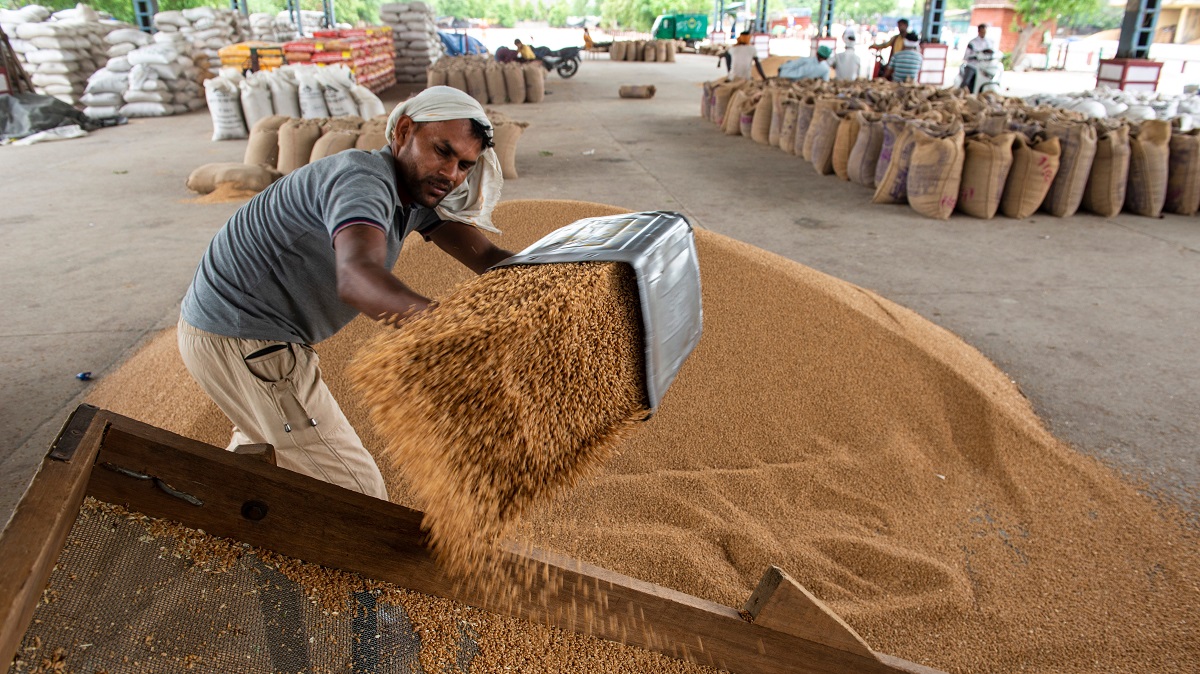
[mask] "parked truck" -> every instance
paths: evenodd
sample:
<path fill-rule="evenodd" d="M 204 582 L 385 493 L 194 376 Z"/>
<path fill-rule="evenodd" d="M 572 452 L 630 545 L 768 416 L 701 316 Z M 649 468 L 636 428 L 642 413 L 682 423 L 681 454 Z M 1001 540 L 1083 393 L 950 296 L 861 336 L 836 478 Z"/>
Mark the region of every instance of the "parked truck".
<path fill-rule="evenodd" d="M 707 14 L 699 13 L 675 13 L 659 15 L 655 20 L 650 31 L 653 39 L 672 39 L 684 41 L 688 48 L 694 48 L 696 43 L 707 38 L 709 18 Z"/>

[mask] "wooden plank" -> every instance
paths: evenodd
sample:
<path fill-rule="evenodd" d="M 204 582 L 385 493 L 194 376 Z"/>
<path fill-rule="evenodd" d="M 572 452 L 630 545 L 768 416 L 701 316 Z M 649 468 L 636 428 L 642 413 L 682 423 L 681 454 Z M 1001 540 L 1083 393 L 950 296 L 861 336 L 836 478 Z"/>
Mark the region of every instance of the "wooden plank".
<path fill-rule="evenodd" d="M 0 626 L 0 660 L 6 668 L 16 654 L 82 503 L 94 459 L 100 446 L 106 425 L 104 415 L 91 406 L 79 406 L 72 415 L 53 446 L 57 453 L 71 457 L 68 462 L 47 455 L 0 537 Z"/>
<path fill-rule="evenodd" d="M 751 674 L 863 672 L 867 674 L 904 672 L 899 660 L 887 662 L 744 621 L 733 609 L 548 552 L 508 550 L 497 572 L 510 580 L 506 592 L 484 591 L 445 576 L 429 555 L 420 526 L 423 514 L 175 435 L 114 414 L 97 462 L 111 469 L 94 471 L 88 493 L 100 499 L 317 564 L 348 570 L 434 596 L 443 597 L 490 610 L 661 652 L 671 657 Z M 157 481 L 127 477 L 128 472 L 157 477 Z M 169 494 L 159 483 L 191 500 Z"/>
<path fill-rule="evenodd" d="M 239 445 L 232 451 L 237 455 L 250 456 L 271 465 L 277 465 L 275 450 L 272 444 L 266 443 L 256 443 Z"/>
<path fill-rule="evenodd" d="M 758 625 L 827 645 L 834 648 L 869 657 L 874 657 L 873 652 L 862 638 L 846 623 L 824 604 L 777 566 L 771 566 L 766 572 L 744 607 Z"/>

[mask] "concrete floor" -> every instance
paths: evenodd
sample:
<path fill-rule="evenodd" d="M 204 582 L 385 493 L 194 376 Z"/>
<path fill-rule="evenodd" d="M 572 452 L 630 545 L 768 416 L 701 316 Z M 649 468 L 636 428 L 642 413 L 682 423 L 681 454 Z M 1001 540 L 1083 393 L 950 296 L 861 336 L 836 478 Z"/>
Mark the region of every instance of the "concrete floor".
<path fill-rule="evenodd" d="M 504 197 L 581 199 L 641 209 L 680 209 L 696 223 L 877 291 L 964 337 L 1012 376 L 1058 436 L 1149 484 L 1153 491 L 1179 499 L 1194 513 L 1200 465 L 1196 452 L 1200 429 L 1200 218 L 1092 217 L 977 220 L 957 214 L 946 223 L 922 218 L 905 206 L 872 206 L 867 189 L 817 174 L 803 161 L 740 137 L 726 137 L 699 116 L 700 82 L 718 75 L 712 58 L 684 55 L 676 65 L 586 61 L 572 81 L 549 76 L 545 103 L 502 107 L 508 115 L 531 123 L 516 153 L 520 178 L 505 184 Z M 97 131 L 85 139 L 25 147 L 0 147 L 0 232 L 7 244 L 0 252 L 0 375 L 5 383 L 0 404 L 0 522 L 6 518 L 62 422 L 89 385 L 74 378 L 82 370 L 102 377 L 153 331 L 174 324 L 178 303 L 210 238 L 237 206 L 189 204 L 183 180 L 194 167 L 211 161 L 240 161 L 245 142 L 211 142 L 209 117 L 204 112 Z M 656 84 L 653 100 L 619 100 L 616 87 L 625 84 Z"/>

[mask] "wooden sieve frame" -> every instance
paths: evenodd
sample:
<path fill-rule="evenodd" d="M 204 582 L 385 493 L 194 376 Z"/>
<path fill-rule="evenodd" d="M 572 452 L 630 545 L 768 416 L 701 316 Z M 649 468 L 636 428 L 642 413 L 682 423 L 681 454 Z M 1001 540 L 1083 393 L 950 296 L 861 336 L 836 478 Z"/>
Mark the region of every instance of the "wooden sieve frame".
<path fill-rule="evenodd" d="M 70 416 L 0 538 L 0 657 L 11 663 L 86 495 L 316 564 L 337 568 L 498 613 L 647 649 L 681 660 L 749 674 L 803 673 L 940 674 L 937 670 L 872 650 L 850 627 L 779 568 L 771 566 L 741 611 L 636 579 L 548 551 L 507 546 L 500 561 L 511 578 L 522 578 L 523 588 L 503 599 L 445 576 L 430 555 L 421 527 L 423 513 L 273 466 L 269 449 L 257 446 L 250 454 L 232 453 L 90 405 L 80 405 Z"/>

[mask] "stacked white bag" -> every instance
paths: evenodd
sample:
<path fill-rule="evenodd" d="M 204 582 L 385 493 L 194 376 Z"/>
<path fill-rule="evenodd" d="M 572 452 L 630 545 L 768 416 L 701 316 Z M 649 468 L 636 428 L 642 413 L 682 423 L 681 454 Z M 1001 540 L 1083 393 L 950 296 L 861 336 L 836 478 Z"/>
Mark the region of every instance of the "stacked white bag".
<path fill-rule="evenodd" d="M 1071 94 L 1039 94 L 1027 97 L 1026 102 L 1032 105 L 1047 105 L 1082 113 L 1092 118 L 1120 118 L 1135 122 L 1153 120 L 1174 121 L 1179 131 L 1184 132 L 1200 127 L 1200 96 L 1194 93 L 1174 95 L 1157 92 L 1128 92 L 1101 86 L 1092 90 Z"/>
<path fill-rule="evenodd" d="M 397 82 L 406 83 L 425 82 L 427 68 L 444 53 L 443 45 L 438 35 L 435 17 L 430 7 L 423 2 L 419 2 L 383 4 L 380 8 L 380 17 L 382 22 L 392 26 L 395 49 L 395 73 Z"/>
<path fill-rule="evenodd" d="M 277 16 L 269 13 L 254 13 L 249 16 L 251 40 L 270 42 L 285 42 L 294 39 L 297 35 L 296 27 L 286 13 Z"/>
<path fill-rule="evenodd" d="M 219 76 L 205 81 L 204 85 L 208 106 L 213 124 L 213 141 L 243 139 L 259 120 L 274 115 L 283 115 L 294 118 L 324 118 L 344 116 L 357 116 L 367 119 L 387 114 L 381 100 L 367 88 L 356 83 L 352 71 L 341 63 L 324 67 L 305 65 L 287 65 L 272 71 L 244 74 L 233 68 L 221 68 Z"/>
<path fill-rule="evenodd" d="M 53 13 L 43 7 L 33 5 L 17 10 L 0 10 L 0 25 L 13 37 L 12 44 L 20 62 L 30 76 L 36 92 L 44 95 L 53 96 L 72 105 L 79 103 L 87 80 L 107 59 L 106 51 L 109 46 L 103 39 L 109 32 L 127 25 L 104 18 L 98 13 L 85 5 Z"/>
<path fill-rule="evenodd" d="M 166 33 L 177 33 L 187 40 L 197 51 L 204 54 L 208 59 L 208 67 L 215 69 L 220 65 L 219 49 L 230 44 L 245 41 L 251 35 L 249 19 L 233 9 L 206 7 L 196 7 L 175 11 L 158 12 L 154 17 L 155 26 L 158 31 Z"/>
<path fill-rule="evenodd" d="M 99 118 L 121 115 L 128 117 L 154 117 L 185 113 L 205 107 L 199 83 L 208 74 L 206 69 L 197 65 L 192 53 L 192 43 L 177 32 L 157 32 L 147 43 L 130 33 L 114 31 L 114 52 L 125 51 L 125 45 L 138 45 L 128 51 L 108 59 L 107 66 L 89 77 L 85 98 L 87 115 Z M 201 55 L 199 60 L 206 62 L 208 58 Z M 116 95 L 122 98 L 117 102 Z"/>

